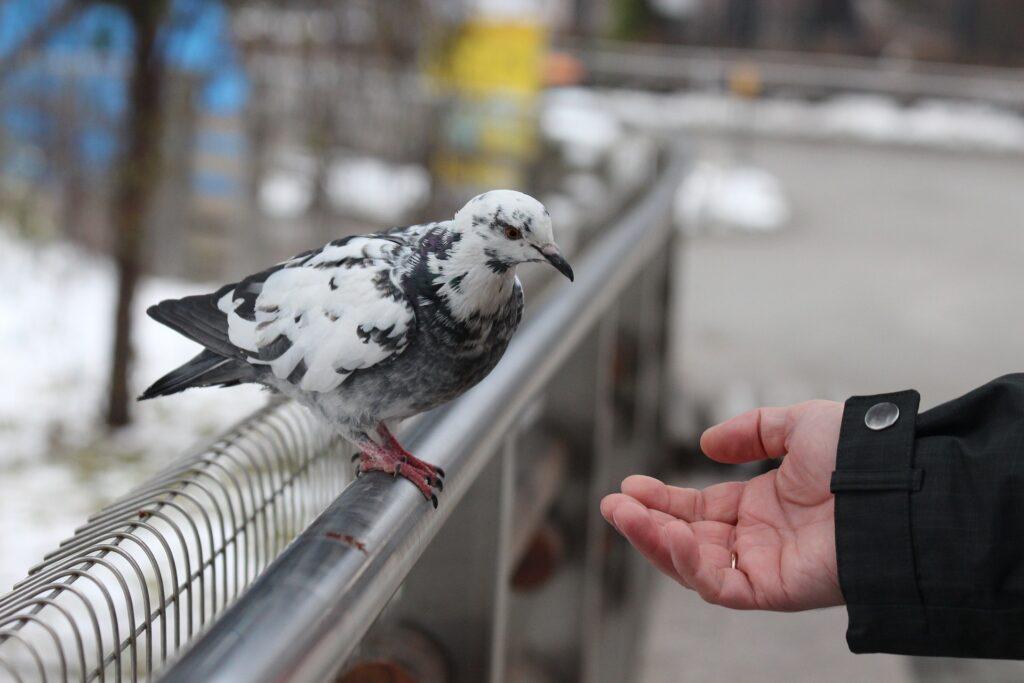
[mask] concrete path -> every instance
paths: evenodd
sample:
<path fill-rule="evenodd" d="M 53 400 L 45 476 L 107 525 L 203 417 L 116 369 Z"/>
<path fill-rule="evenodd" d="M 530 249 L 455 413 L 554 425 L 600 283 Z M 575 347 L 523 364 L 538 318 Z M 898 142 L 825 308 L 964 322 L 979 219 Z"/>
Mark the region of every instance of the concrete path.
<path fill-rule="evenodd" d="M 676 330 L 681 355 L 676 370 L 677 385 L 691 399 L 719 404 L 724 396 L 754 392 L 757 401 L 796 401 L 813 396 L 840 397 L 917 387 L 925 407 L 953 398 L 998 375 L 1024 369 L 1024 158 L 761 140 L 750 150 L 753 163 L 778 176 L 794 208 L 791 225 L 779 234 L 694 237 L 686 246 L 679 271 L 683 294 Z M 723 156 L 728 147 L 719 140 L 706 139 L 698 145 L 702 156 Z"/>

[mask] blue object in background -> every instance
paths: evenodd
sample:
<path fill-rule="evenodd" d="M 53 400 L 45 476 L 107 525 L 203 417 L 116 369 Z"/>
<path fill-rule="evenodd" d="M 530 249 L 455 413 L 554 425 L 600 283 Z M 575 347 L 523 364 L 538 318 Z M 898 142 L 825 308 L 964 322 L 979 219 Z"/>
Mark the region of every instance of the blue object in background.
<path fill-rule="evenodd" d="M 64 97 L 80 116 L 82 126 L 73 140 L 79 159 L 88 170 L 105 170 L 119 151 L 133 36 L 130 21 L 119 7 L 98 3 L 88 6 L 48 39 L 38 55 L 23 62 L 0 83 L 0 122 L 4 135 L 14 141 L 42 147 L 52 141 L 59 122 L 53 119 L 61 107 L 53 105 Z M 200 76 L 202 85 L 195 106 L 204 113 L 227 115 L 240 111 L 248 96 L 248 80 L 230 40 L 228 13 L 221 0 L 172 0 L 168 16 L 159 36 L 167 68 Z M 63 4 L 63 0 L 0 0 L 0 59 L 17 49 L 20 43 Z M 29 169 L 37 181 L 60 170 L 18 163 L 14 155 L 0 160 L 0 171 L 24 175 Z"/>

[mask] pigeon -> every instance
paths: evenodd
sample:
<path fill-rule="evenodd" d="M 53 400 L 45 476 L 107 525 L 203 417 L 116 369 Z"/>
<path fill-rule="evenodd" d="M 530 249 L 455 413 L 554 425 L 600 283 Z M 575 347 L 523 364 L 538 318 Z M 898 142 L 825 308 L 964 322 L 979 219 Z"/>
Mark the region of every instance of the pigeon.
<path fill-rule="evenodd" d="M 554 241 L 551 217 L 540 201 L 512 190 L 493 190 L 474 197 L 449 220 L 338 239 L 207 294 L 163 301 L 147 309 L 148 316 L 205 347 L 198 355 L 154 382 L 138 400 L 178 393 L 189 388 L 259 383 L 309 408 L 358 449 L 357 474 L 376 471 L 407 479 L 436 507 L 445 472 L 407 452 L 391 433 L 398 422 L 446 403 L 480 382 L 500 360 L 522 318 L 523 291 L 515 269 L 521 263 L 547 262 L 571 281 L 574 273 Z"/>

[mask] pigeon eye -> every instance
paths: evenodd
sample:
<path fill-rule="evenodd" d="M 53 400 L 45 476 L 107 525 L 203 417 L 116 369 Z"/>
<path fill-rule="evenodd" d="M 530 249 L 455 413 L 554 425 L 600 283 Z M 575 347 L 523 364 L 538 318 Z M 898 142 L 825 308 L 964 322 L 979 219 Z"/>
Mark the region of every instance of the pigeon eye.
<path fill-rule="evenodd" d="M 517 228 L 508 225 L 505 229 L 504 234 L 507 239 L 514 240 L 519 240 L 522 236 L 522 232 Z"/>

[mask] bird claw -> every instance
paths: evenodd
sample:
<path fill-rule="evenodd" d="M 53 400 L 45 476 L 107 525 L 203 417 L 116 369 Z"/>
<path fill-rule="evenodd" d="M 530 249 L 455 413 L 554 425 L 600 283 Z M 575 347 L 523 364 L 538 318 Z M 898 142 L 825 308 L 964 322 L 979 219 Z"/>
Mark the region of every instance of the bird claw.
<path fill-rule="evenodd" d="M 379 471 L 390 475 L 393 480 L 401 477 L 409 480 L 436 509 L 439 501 L 435 492 L 440 493 L 444 488 L 443 477 L 445 472 L 440 468 L 419 460 L 407 453 L 398 453 L 368 446 L 368 449 L 355 455 L 352 460 L 359 460 L 355 470 L 357 479 L 367 472 Z"/>

